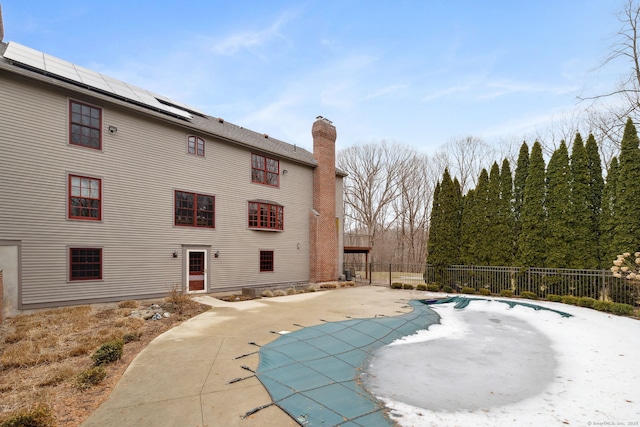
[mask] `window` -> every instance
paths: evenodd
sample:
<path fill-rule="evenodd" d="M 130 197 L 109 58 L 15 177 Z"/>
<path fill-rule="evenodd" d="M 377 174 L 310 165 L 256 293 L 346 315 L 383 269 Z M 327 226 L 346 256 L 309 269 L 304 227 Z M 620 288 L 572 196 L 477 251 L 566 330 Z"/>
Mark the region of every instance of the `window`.
<path fill-rule="evenodd" d="M 69 258 L 70 262 L 70 280 L 74 281 L 81 280 L 98 280 L 102 279 L 102 248 L 70 248 Z"/>
<path fill-rule="evenodd" d="M 260 272 L 270 272 L 274 271 L 274 251 L 260 251 Z"/>
<path fill-rule="evenodd" d="M 283 230 L 283 206 L 278 205 L 273 203 L 252 201 L 253 202 L 249 202 L 248 217 L 248 224 L 249 228 L 254 228 L 278 230 Z"/>
<path fill-rule="evenodd" d="M 69 143 L 75 145 L 101 150 L 102 130 L 102 110 L 76 101 L 70 101 L 70 138 Z"/>
<path fill-rule="evenodd" d="M 279 184 L 279 161 L 255 154 L 252 154 L 252 182 L 264 184 L 277 187 Z"/>
<path fill-rule="evenodd" d="M 205 195 L 187 192 L 175 191 L 175 225 L 180 226 L 204 227 L 215 228 L 215 203 L 214 196 Z"/>
<path fill-rule="evenodd" d="M 193 154 L 199 156 L 204 156 L 204 140 L 201 138 L 194 136 L 189 136 L 188 139 L 188 152 L 189 154 Z"/>
<path fill-rule="evenodd" d="M 99 179 L 73 175 L 69 175 L 69 219 L 96 220 L 101 220 L 101 180 Z"/>

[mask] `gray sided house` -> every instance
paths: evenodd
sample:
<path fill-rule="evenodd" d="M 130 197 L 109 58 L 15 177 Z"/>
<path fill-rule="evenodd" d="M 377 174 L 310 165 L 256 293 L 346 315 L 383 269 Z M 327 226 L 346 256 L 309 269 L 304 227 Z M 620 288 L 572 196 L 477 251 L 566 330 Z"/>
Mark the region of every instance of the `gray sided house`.
<path fill-rule="evenodd" d="M 279 284 L 336 281 L 342 271 L 342 214 L 343 174 L 335 168 L 335 127 L 321 116 L 311 126 L 315 153 L 211 116 L 183 104 L 20 45 L 0 42 L 0 272 L 0 292 L 4 316 L 29 309 L 164 296 L 174 286 L 194 294 Z"/>

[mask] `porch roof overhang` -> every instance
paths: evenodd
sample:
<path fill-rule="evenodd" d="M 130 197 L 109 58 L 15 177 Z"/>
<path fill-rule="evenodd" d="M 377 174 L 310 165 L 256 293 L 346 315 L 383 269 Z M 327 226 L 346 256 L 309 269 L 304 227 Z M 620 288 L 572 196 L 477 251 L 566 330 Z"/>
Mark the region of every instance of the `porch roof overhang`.
<path fill-rule="evenodd" d="M 344 253 L 362 253 L 369 254 L 372 248 L 373 247 L 356 246 L 344 246 Z"/>

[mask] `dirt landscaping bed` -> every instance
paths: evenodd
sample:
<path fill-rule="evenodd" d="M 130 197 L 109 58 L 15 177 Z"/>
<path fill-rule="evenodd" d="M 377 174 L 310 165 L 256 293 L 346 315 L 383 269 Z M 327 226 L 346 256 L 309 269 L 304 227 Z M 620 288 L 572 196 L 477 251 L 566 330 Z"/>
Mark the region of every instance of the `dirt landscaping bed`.
<path fill-rule="evenodd" d="M 107 398 L 130 363 L 141 350 L 156 337 L 187 319 L 208 310 L 208 306 L 202 305 L 182 295 L 174 295 L 164 300 L 139 302 L 127 301 L 117 304 L 89 306 L 79 306 L 43 311 L 7 319 L 0 327 L 0 425 L 16 415 L 36 408 L 42 417 L 53 425 L 64 427 L 78 426 Z M 87 383 L 87 372 L 96 365 L 92 356 L 102 344 L 116 340 L 124 343 L 121 359 L 103 366 L 106 377 L 94 385 Z"/>

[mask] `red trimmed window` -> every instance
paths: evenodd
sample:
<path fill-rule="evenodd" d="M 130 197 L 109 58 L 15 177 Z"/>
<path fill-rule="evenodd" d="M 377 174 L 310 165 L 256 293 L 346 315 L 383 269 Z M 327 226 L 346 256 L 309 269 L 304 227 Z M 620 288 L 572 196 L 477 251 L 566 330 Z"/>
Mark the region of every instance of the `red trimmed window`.
<path fill-rule="evenodd" d="M 188 136 L 188 153 L 204 157 L 205 144 L 203 139 L 195 136 Z"/>
<path fill-rule="evenodd" d="M 277 230 L 283 230 L 284 226 L 283 213 L 283 206 L 275 204 L 260 202 L 249 202 L 248 224 L 249 228 L 253 228 Z"/>
<path fill-rule="evenodd" d="M 270 272 L 274 271 L 274 251 L 260 251 L 260 272 Z"/>
<path fill-rule="evenodd" d="M 95 220 L 101 220 L 101 179 L 73 175 L 69 175 L 69 209 L 68 214 L 70 219 Z"/>
<path fill-rule="evenodd" d="M 279 161 L 255 154 L 252 154 L 252 182 L 264 184 L 277 187 L 279 184 Z"/>
<path fill-rule="evenodd" d="M 87 280 L 98 280 L 102 279 L 102 248 L 70 248 L 69 252 L 70 278 L 71 281 Z"/>
<path fill-rule="evenodd" d="M 77 145 L 99 150 L 101 150 L 102 134 L 102 110 L 98 108 L 82 103 L 75 101 L 70 101 L 69 110 L 70 108 L 70 132 L 69 143 L 73 145 Z"/>
<path fill-rule="evenodd" d="M 207 227 L 210 228 L 215 228 L 215 200 L 214 196 L 179 191 L 175 191 L 175 226 Z"/>

